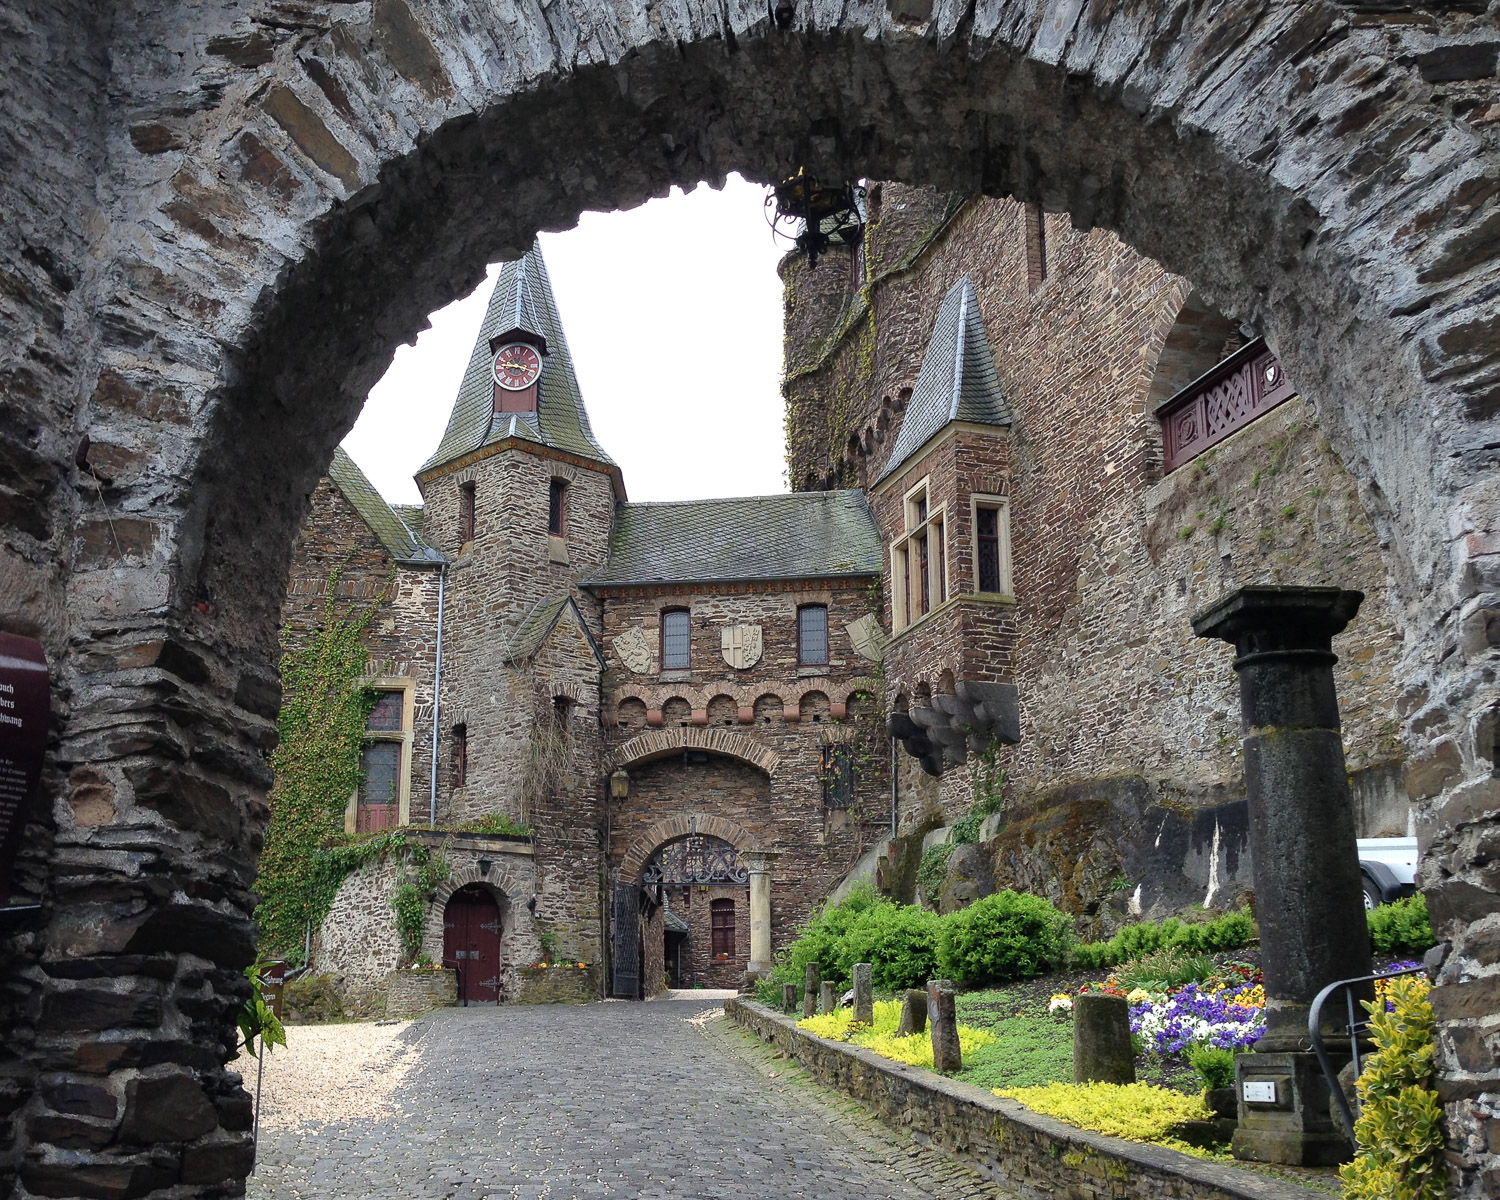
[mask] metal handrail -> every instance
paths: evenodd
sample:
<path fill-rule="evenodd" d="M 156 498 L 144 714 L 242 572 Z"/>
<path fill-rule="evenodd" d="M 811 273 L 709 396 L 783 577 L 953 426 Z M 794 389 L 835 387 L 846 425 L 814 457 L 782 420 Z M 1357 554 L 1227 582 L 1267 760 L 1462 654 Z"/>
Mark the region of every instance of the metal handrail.
<path fill-rule="evenodd" d="M 1321 1017 L 1324 1004 L 1338 990 L 1345 989 L 1347 1024 L 1344 1031 L 1348 1033 L 1356 1080 L 1361 1072 L 1358 1039 L 1368 1029 L 1368 1020 L 1356 1019 L 1352 987 L 1357 984 L 1425 972 L 1424 966 L 1334 981 L 1322 989 L 1313 1000 L 1309 1010 L 1308 1027 L 1313 1048 L 1329 1085 L 1331 1094 L 1344 1119 L 1347 1136 L 1353 1148 L 1359 1150 L 1354 1128 L 1358 1113 L 1351 1110 L 1324 1043 Z M 1354 1106 L 1359 1107 L 1357 1091 Z"/>

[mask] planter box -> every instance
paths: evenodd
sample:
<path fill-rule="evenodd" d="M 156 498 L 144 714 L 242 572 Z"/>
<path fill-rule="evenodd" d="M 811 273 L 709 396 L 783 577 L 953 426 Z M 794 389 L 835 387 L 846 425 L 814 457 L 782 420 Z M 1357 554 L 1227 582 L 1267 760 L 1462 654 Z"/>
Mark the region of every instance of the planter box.
<path fill-rule="evenodd" d="M 390 1018 L 409 1018 L 436 1008 L 454 1006 L 457 1001 L 457 973 L 451 969 L 394 970 L 387 975 L 385 1015 Z"/>
<path fill-rule="evenodd" d="M 558 965 L 543 967 L 520 967 L 516 969 L 516 994 L 513 1002 L 519 1004 L 589 1003 L 599 999 L 601 994 L 597 965 L 583 967 Z"/>

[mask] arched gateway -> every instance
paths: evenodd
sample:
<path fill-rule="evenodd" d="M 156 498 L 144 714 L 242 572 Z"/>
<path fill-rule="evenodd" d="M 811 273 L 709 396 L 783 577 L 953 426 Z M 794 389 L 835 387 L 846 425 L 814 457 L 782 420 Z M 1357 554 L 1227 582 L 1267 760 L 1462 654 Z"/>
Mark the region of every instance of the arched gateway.
<path fill-rule="evenodd" d="M 520 255 L 536 230 L 737 169 L 767 181 L 803 165 L 835 178 L 868 175 L 1020 197 L 1112 231 L 1192 281 L 1226 315 L 1255 323 L 1317 411 L 1327 438 L 1364 480 L 1406 626 L 1401 708 L 1430 851 L 1424 878 L 1456 988 L 1479 971 L 1497 895 L 1479 849 L 1496 824 L 1493 670 L 1500 585 L 1496 280 L 1500 163 L 1484 20 L 1467 5 L 1436 5 L 1418 22 L 1384 22 L 1382 6 L 1309 0 L 1237 4 L 916 4 L 763 6 L 561 2 L 501 21 L 474 0 L 382 1 L 284 22 L 245 10 L 167 3 L 130 10 L 67 1 L 30 10 L 28 33 L 7 44 L 0 119 L 30 135 L 0 171 L 0 265 L 7 281 L 4 550 L 4 627 L 43 640 L 52 662 L 56 732 L 40 807 L 21 844 L 15 898 L 42 904 L 36 928 L 5 940 L 6 1110 L 30 1111 L 44 1069 L 110 1098 L 90 1147 L 131 1126 L 143 1063 L 210 1116 L 193 1144 L 85 1149 L 56 1144 L 47 1122 L 12 1121 L 0 1182 L 55 1196 L 89 1184 L 133 1195 L 176 1186 L 231 1193 L 250 1165 L 234 1079 L 222 1069 L 254 944 L 250 887 L 265 823 L 266 751 L 276 741 L 276 625 L 289 548 L 307 496 L 372 383 L 429 312 L 477 283 L 485 261 Z M 1481 1146 L 1483 1079 L 1445 1038 L 1440 1067 L 1465 1188 L 1477 1195 L 1500 1159 Z"/>

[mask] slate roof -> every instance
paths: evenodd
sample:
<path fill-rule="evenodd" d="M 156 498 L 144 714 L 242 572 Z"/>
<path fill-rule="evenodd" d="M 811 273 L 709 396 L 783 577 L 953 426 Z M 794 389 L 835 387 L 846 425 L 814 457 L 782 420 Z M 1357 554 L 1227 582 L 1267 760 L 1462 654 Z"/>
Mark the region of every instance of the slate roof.
<path fill-rule="evenodd" d="M 436 451 L 418 471 L 419 475 L 484 446 L 508 438 L 518 438 L 582 456 L 611 466 L 615 465 L 593 436 L 539 244 L 535 243 L 522 258 L 504 265 L 497 281 L 444 434 Z M 494 414 L 491 338 L 520 328 L 544 339 L 547 351 L 541 376 L 538 413 Z"/>
<path fill-rule="evenodd" d="M 441 564 L 444 556 L 423 541 L 418 530 L 413 529 L 379 493 L 354 461 L 341 446 L 335 450 L 327 475 L 392 556 L 399 562 L 410 565 Z"/>
<path fill-rule="evenodd" d="M 679 502 L 630 503 L 617 506 L 607 562 L 584 586 L 879 575 L 883 569 L 884 550 L 877 526 L 861 490 L 846 490 Z"/>
<path fill-rule="evenodd" d="M 571 607 L 574 616 L 598 659 L 601 670 L 606 666 L 605 656 L 571 594 L 564 594 L 541 602 L 525 616 L 506 647 L 505 658 L 507 662 L 518 662 L 529 658 L 536 653 L 566 611 Z"/>
<path fill-rule="evenodd" d="M 890 458 L 876 483 L 891 475 L 949 423 L 959 421 L 1004 426 L 1011 424 L 1011 416 L 1001 388 L 971 281 L 966 275 L 948 291 L 939 309 L 932 334 Z"/>

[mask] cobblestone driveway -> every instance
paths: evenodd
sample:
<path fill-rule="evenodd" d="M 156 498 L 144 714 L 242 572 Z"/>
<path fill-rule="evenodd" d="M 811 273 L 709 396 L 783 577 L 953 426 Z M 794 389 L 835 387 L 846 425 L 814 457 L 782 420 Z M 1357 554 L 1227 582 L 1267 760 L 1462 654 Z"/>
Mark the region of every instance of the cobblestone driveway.
<path fill-rule="evenodd" d="M 261 1128 L 261 1161 L 248 1189 L 251 1198 L 525 1198 L 639 1197 L 643 1200 L 818 1198 L 864 1200 L 996 1196 L 995 1189 L 938 1153 L 903 1140 L 844 1098 L 808 1082 L 797 1067 L 754 1043 L 702 1001 L 442 1010 L 403 1032 L 416 1057 L 392 1098 L 398 1115 Z"/>

